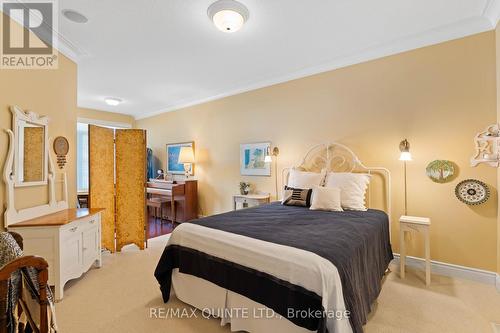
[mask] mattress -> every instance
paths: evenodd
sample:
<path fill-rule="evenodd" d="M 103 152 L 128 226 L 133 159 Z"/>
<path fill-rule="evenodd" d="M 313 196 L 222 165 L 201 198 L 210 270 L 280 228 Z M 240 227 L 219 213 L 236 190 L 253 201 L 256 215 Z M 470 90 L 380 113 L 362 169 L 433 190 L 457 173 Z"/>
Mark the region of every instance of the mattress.
<path fill-rule="evenodd" d="M 264 305 L 295 324 L 312 331 L 325 332 L 361 332 L 372 304 L 380 292 L 383 274 L 393 257 L 389 237 L 389 224 L 387 215 L 379 210 L 334 212 L 312 211 L 302 207 L 290 207 L 275 203 L 268 205 L 217 215 L 180 225 L 173 233 L 158 264 L 155 274 L 165 301 L 169 300 L 172 271 L 177 268 L 181 273 L 193 275 Z"/>

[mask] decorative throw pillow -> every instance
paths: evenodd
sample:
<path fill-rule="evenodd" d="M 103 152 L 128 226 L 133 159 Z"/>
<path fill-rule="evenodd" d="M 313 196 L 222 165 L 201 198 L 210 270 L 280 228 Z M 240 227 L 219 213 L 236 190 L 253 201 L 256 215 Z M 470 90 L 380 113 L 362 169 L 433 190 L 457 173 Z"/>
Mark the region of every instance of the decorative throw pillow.
<path fill-rule="evenodd" d="M 325 171 L 319 172 L 321 173 L 309 172 L 301 171 L 294 168 L 290 170 L 287 186 L 292 188 L 301 189 L 311 189 L 315 186 L 319 186 L 323 184 L 325 176 Z"/>
<path fill-rule="evenodd" d="M 311 199 L 312 189 L 307 189 L 293 188 L 285 186 L 282 197 L 282 205 L 294 206 L 309 207 L 311 204 Z"/>
<path fill-rule="evenodd" d="M 341 204 L 341 192 L 340 188 L 334 187 L 327 187 L 317 186 L 313 188 L 311 205 L 310 208 L 312 210 L 337 211 L 343 211 Z"/>
<path fill-rule="evenodd" d="M 365 205 L 365 196 L 371 176 L 369 174 L 353 173 L 340 173 L 330 172 L 326 178 L 326 187 L 336 187 L 341 189 L 341 204 L 343 209 L 350 210 L 366 211 L 367 209 Z"/>

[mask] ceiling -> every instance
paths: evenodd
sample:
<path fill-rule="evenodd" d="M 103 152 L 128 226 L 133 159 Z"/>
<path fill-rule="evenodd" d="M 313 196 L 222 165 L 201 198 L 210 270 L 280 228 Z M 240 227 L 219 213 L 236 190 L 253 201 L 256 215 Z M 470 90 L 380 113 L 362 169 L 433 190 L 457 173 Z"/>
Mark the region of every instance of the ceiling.
<path fill-rule="evenodd" d="M 60 49 L 78 63 L 78 106 L 128 114 L 141 118 L 316 73 L 492 29 L 498 20 L 500 6 L 496 0 L 240 0 L 250 10 L 250 19 L 238 33 L 226 34 L 217 30 L 207 16 L 207 8 L 214 0 L 103 0 L 97 1 L 59 0 L 59 9 L 75 9 L 88 17 L 88 24 L 77 24 L 59 17 Z M 123 99 L 123 104 L 113 107 L 104 104 L 104 98 L 109 96 Z"/>

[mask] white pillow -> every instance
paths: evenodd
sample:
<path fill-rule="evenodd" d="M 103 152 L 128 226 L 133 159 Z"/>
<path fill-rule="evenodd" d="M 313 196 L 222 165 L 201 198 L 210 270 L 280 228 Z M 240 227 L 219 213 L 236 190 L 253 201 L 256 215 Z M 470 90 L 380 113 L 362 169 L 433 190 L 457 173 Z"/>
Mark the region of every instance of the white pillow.
<path fill-rule="evenodd" d="M 369 174 L 351 173 L 337 173 L 331 172 L 327 174 L 325 186 L 328 187 L 336 187 L 341 189 L 341 202 L 343 209 L 349 210 L 366 211 L 367 209 L 365 205 L 365 196 L 371 176 Z"/>
<path fill-rule="evenodd" d="M 341 204 L 341 192 L 340 188 L 334 187 L 330 187 L 314 186 L 312 194 L 312 200 L 310 209 L 313 210 L 336 211 L 343 211 Z"/>
<path fill-rule="evenodd" d="M 317 186 L 322 185 L 325 177 L 325 172 L 323 171 L 319 173 L 301 171 L 294 168 L 290 170 L 287 186 L 292 188 L 303 189 L 311 189 Z"/>

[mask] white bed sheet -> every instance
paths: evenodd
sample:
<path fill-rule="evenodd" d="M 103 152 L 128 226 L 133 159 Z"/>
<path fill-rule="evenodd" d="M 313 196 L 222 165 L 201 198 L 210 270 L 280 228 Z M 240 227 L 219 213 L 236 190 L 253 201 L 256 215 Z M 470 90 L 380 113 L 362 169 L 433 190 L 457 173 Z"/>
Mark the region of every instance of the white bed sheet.
<path fill-rule="evenodd" d="M 340 278 L 337 268 L 329 261 L 313 253 L 295 248 L 263 241 L 190 223 L 185 223 L 177 227 L 171 235 L 168 244 L 174 244 L 200 251 L 207 254 L 267 273 L 316 293 L 322 297 L 322 304 L 326 311 L 333 311 L 337 313 L 345 311 L 345 306 Z M 176 269 L 173 274 L 173 288 L 179 299 L 200 309 L 207 308 L 226 309 L 247 307 L 251 311 L 265 307 L 243 296 L 217 286 L 207 281 L 188 275 L 180 273 Z M 222 318 L 222 324 L 231 323 L 231 330 L 243 330 L 256 333 L 261 332 L 310 332 L 305 329 L 295 325 L 287 319 L 267 320 L 256 318 L 246 319 L 234 318 Z M 327 327 L 330 332 L 343 333 L 352 333 L 352 329 L 348 318 L 327 318 Z M 190 292 L 198 289 L 203 292 Z"/>

